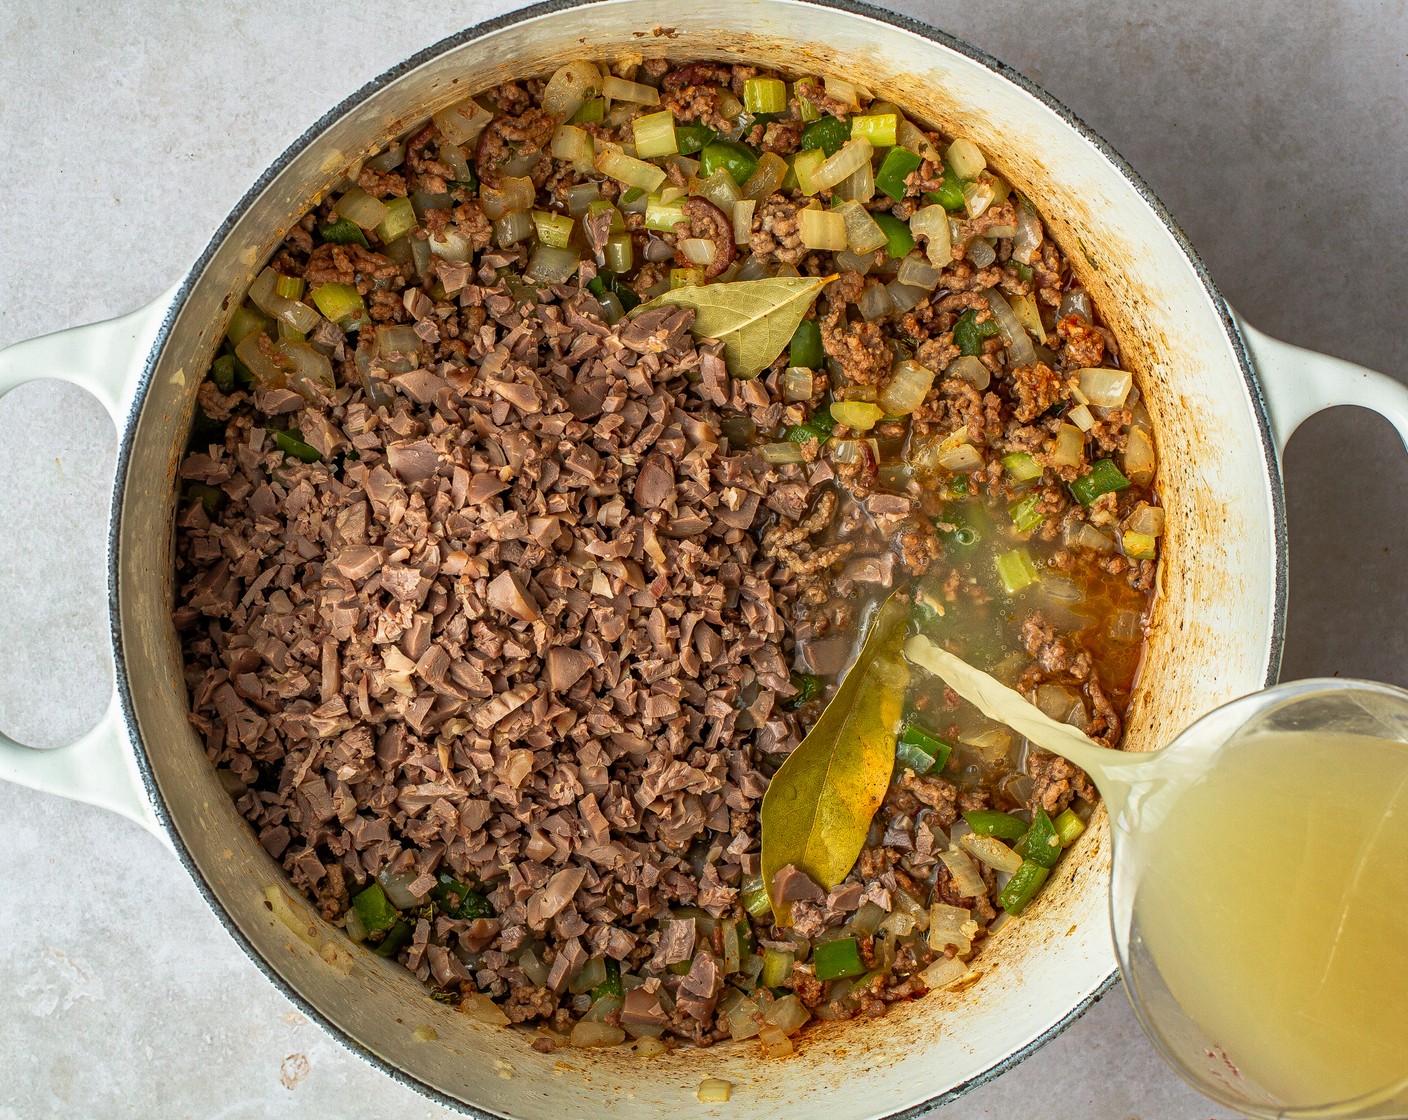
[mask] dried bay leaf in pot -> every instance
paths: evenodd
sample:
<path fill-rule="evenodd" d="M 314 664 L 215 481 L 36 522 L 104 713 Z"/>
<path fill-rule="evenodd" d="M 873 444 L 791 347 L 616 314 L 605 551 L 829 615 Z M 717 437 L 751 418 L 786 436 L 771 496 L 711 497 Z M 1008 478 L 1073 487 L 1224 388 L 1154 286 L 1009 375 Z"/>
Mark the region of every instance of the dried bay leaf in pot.
<path fill-rule="evenodd" d="M 768 279 L 727 282 L 683 287 L 666 292 L 637 308 L 634 315 L 666 304 L 694 309 L 695 317 L 691 330 L 696 338 L 723 341 L 725 362 L 732 377 L 749 380 L 768 367 L 787 345 L 823 287 L 835 277 L 777 277 Z"/>
<path fill-rule="evenodd" d="M 861 852 L 872 819 L 884 797 L 890 781 L 909 670 L 899 653 L 910 608 L 906 599 L 892 595 L 879 612 L 857 659 L 809 733 L 771 780 L 761 808 L 761 870 L 779 925 L 791 924 L 791 907 L 773 900 L 773 877 L 788 864 L 800 869 L 828 891 L 846 877 Z"/>

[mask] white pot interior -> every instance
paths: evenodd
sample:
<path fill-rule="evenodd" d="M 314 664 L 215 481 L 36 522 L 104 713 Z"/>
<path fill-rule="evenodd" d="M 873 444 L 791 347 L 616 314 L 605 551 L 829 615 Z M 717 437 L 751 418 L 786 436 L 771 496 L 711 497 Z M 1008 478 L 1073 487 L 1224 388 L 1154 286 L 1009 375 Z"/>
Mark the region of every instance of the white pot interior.
<path fill-rule="evenodd" d="M 1008 924 L 976 960 L 982 979 L 962 993 L 936 993 L 873 1021 L 821 1025 L 791 1060 L 763 1062 L 751 1042 L 678 1052 L 646 1061 L 615 1051 L 534 1052 L 521 1035 L 476 1023 L 432 1001 L 411 974 L 353 946 L 299 901 L 234 809 L 187 724 L 179 647 L 169 619 L 175 476 L 199 384 L 233 301 L 311 197 L 330 188 L 352 161 L 447 104 L 514 76 L 546 72 L 573 56 L 616 57 L 624 53 L 748 61 L 849 77 L 946 131 L 971 136 L 1003 175 L 1033 199 L 1118 338 L 1124 363 L 1135 370 L 1156 426 L 1168 527 L 1153 636 L 1129 718 L 1128 747 L 1150 750 L 1213 706 L 1267 683 L 1279 628 L 1272 463 L 1222 315 L 1172 233 L 1103 151 L 1045 103 L 976 60 L 908 30 L 856 14 L 784 0 L 706 0 L 685 6 L 651 0 L 612 0 L 523 18 L 421 63 L 348 111 L 289 160 L 208 256 L 156 361 L 126 461 L 117 550 L 121 662 L 152 775 L 189 859 L 244 938 L 290 988 L 367 1052 L 451 1098 L 499 1115 L 547 1120 L 608 1110 L 626 1120 L 689 1112 L 775 1117 L 825 1114 L 833 1120 L 889 1115 L 965 1085 L 1043 1037 L 1099 989 L 1115 968 L 1106 915 L 1109 839 L 1102 815 L 1025 918 Z M 302 941 L 266 907 L 265 888 L 277 883 L 309 932 Z M 734 1082 L 732 1104 L 701 1106 L 694 1093 L 705 1075 Z M 414 1037 L 423 1024 L 435 1027 L 435 1042 Z"/>

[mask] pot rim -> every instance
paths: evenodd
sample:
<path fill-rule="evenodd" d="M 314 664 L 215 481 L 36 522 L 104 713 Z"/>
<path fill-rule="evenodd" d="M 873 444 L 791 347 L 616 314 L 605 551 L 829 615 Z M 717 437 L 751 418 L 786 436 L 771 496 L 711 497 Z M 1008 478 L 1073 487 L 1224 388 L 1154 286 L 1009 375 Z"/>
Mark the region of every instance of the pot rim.
<path fill-rule="evenodd" d="M 348 1051 L 426 1099 L 476 1120 L 504 1120 L 504 1116 L 445 1094 L 378 1055 L 343 1030 L 280 975 L 253 946 L 211 889 L 178 831 L 159 788 L 141 736 L 132 699 L 122 634 L 118 556 L 133 432 L 158 361 L 185 300 L 236 223 L 290 163 L 342 117 L 398 79 L 439 56 L 518 23 L 593 4 L 610 4 L 621 0 L 543 0 L 485 20 L 440 39 L 373 78 L 332 107 L 300 135 L 261 173 L 215 230 L 209 242 L 177 286 L 133 390 L 132 405 L 119 441 L 108 536 L 109 635 L 114 657 L 115 686 L 125 731 L 134 749 L 136 765 L 157 821 L 171 840 L 177 856 L 215 917 L 270 983 Z M 1126 179 L 1172 237 L 1213 302 L 1252 406 L 1271 496 L 1274 545 L 1274 592 L 1265 686 L 1276 684 L 1283 654 L 1288 587 L 1288 529 L 1280 465 L 1267 408 L 1254 368 L 1226 300 L 1177 220 L 1125 158 L 1066 105 L 1029 78 L 987 52 L 910 16 L 873 6 L 865 0 L 783 0 L 794 5 L 829 8 L 906 31 L 978 63 L 1033 97 L 1091 144 Z M 883 1120 L 913 1120 L 997 1078 L 1062 1033 L 1115 986 L 1118 968 L 1046 1031 L 976 1075 L 913 1106 L 886 1114 Z"/>

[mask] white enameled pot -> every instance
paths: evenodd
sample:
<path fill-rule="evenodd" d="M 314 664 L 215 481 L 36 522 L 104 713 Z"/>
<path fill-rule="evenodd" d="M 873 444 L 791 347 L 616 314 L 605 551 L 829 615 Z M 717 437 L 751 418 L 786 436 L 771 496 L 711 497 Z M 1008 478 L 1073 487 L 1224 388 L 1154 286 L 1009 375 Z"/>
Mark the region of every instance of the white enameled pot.
<path fill-rule="evenodd" d="M 198 389 L 234 301 L 310 199 L 337 183 L 350 163 L 445 105 L 507 78 L 549 71 L 572 57 L 628 54 L 746 61 L 851 78 L 945 131 L 972 137 L 1001 174 L 1034 200 L 1119 340 L 1123 362 L 1135 370 L 1156 429 L 1167 534 L 1148 657 L 1129 714 L 1128 746 L 1152 749 L 1214 706 L 1272 683 L 1279 672 L 1288 562 L 1278 454 L 1301 419 L 1337 403 L 1363 404 L 1389 417 L 1408 440 L 1408 390 L 1383 376 L 1267 339 L 1236 319 L 1167 212 L 1113 151 L 1049 96 L 983 53 L 918 23 L 846 0 L 704 0 L 688 5 L 646 0 L 542 4 L 453 36 L 368 85 L 308 130 L 244 197 L 183 281 L 154 304 L 120 319 L 30 341 L 0 353 L 0 394 L 26 380 L 56 376 L 84 386 L 107 406 L 121 437 L 111 516 L 108 577 L 117 688 L 103 722 L 73 745 L 41 753 L 0 738 L 0 778 L 112 809 L 142 823 L 171 845 L 230 932 L 283 991 L 348 1045 L 395 1077 L 471 1115 L 560 1120 L 607 1111 L 626 1120 L 699 1112 L 774 1118 L 826 1114 L 831 1120 L 915 1114 L 1007 1068 L 1067 1024 L 1112 981 L 1115 965 L 1106 916 L 1109 840 L 1101 817 L 1026 916 L 995 935 L 976 961 L 982 977 L 964 992 L 932 994 L 879 1020 L 818 1026 L 795 1058 L 765 1063 L 750 1043 L 676 1052 L 647 1062 L 617 1051 L 534 1052 L 518 1034 L 484 1025 L 433 1002 L 407 971 L 351 946 L 297 897 L 223 792 L 187 722 L 179 646 L 169 618 L 175 479 Z M 729 1106 L 699 1106 L 695 1089 L 705 1075 L 734 1082 Z M 423 1024 L 435 1028 L 435 1042 L 415 1037 Z"/>

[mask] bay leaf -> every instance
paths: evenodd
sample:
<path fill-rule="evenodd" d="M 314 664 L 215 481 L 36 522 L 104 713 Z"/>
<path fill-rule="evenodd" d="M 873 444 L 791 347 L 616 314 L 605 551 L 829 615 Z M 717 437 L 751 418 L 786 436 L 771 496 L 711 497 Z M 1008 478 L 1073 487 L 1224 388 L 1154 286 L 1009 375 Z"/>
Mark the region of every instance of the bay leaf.
<path fill-rule="evenodd" d="M 856 661 L 806 737 L 772 777 L 761 808 L 761 870 L 770 901 L 775 873 L 791 863 L 828 891 L 847 876 L 861 852 L 872 819 L 886 793 L 893 770 L 896 740 L 909 673 L 899 651 L 909 612 L 908 600 L 892 595 L 879 612 Z M 772 903 L 779 924 L 790 924 L 792 908 Z"/>
<path fill-rule="evenodd" d="M 1084 769 L 1098 771 L 1129 756 L 1104 748 L 1075 727 L 1052 719 L 1019 693 L 995 679 L 989 674 L 968 664 L 923 635 L 914 635 L 904 643 L 905 659 L 936 677 L 989 718 L 1003 724 L 1043 749 L 1066 758 Z"/>
<path fill-rule="evenodd" d="M 804 276 L 728 282 L 677 288 L 665 293 L 640 306 L 633 314 L 667 304 L 692 308 L 697 313 L 691 330 L 696 338 L 719 340 L 724 343 L 724 359 L 732 377 L 749 380 L 768 367 L 787 345 L 823 287 L 836 277 L 808 277 Z"/>

